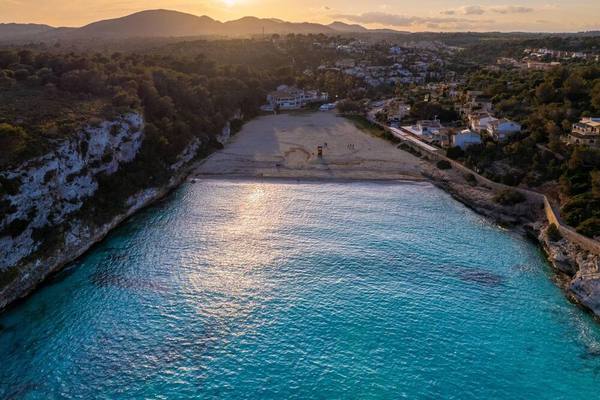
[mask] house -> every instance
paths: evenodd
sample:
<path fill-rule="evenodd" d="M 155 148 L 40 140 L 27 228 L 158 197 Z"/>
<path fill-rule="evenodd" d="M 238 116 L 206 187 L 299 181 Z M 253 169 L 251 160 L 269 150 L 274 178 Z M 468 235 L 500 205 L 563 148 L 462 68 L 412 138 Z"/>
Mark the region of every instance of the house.
<path fill-rule="evenodd" d="M 571 132 L 568 139 L 568 143 L 572 145 L 583 145 L 593 147 L 600 148 L 600 117 L 593 118 L 589 117 L 580 119 L 580 122 L 573 124 Z"/>
<path fill-rule="evenodd" d="M 472 113 L 468 115 L 469 128 L 473 131 L 480 134 L 485 131 L 489 131 L 490 125 L 494 122 L 498 120 L 487 111 L 478 111 Z"/>
<path fill-rule="evenodd" d="M 469 129 L 465 129 L 457 133 L 452 136 L 452 140 L 451 142 L 453 147 L 459 147 L 464 150 L 468 147 L 472 145 L 481 144 L 482 142 L 480 134 Z"/>
<path fill-rule="evenodd" d="M 487 129 L 487 131 L 492 138 L 497 141 L 503 141 L 507 139 L 514 134 L 521 132 L 521 125 L 516 122 L 505 119 L 496 119 L 490 123 Z"/>
<path fill-rule="evenodd" d="M 439 134 L 443 128 L 439 120 L 422 120 L 417 122 L 416 125 L 410 126 L 403 126 L 402 129 L 414 135 L 424 138 L 428 137 L 431 138 Z"/>
<path fill-rule="evenodd" d="M 388 111 L 388 123 L 398 123 L 408 115 L 410 111 L 410 106 L 404 103 L 400 103 L 395 107 L 391 107 Z"/>
<path fill-rule="evenodd" d="M 323 101 L 327 101 L 329 96 L 325 93 L 320 93 L 314 90 L 310 91 L 306 91 L 292 86 L 280 85 L 276 91 L 270 93 L 267 97 L 268 106 L 273 110 L 277 109 L 284 110 L 292 110 L 301 108 L 309 103 Z"/>
<path fill-rule="evenodd" d="M 493 104 L 490 98 L 481 94 L 477 91 L 468 91 L 466 97 L 466 101 L 455 109 L 464 117 L 468 115 L 479 111 L 486 112 L 492 112 L 493 108 Z"/>

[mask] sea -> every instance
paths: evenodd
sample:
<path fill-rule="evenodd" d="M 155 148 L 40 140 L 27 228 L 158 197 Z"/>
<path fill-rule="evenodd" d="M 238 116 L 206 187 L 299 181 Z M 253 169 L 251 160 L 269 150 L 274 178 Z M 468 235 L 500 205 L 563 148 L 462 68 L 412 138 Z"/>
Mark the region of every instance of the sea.
<path fill-rule="evenodd" d="M 33 294 L 0 315 L 0 399 L 488 399 L 592 399 L 600 397 L 600 325 L 585 312 L 569 302 L 553 278 L 553 272 L 536 244 L 483 218 L 428 183 L 390 182 L 324 182 L 247 179 L 203 179 L 185 184 L 166 199 L 132 217 L 80 259 L 58 273 Z"/>

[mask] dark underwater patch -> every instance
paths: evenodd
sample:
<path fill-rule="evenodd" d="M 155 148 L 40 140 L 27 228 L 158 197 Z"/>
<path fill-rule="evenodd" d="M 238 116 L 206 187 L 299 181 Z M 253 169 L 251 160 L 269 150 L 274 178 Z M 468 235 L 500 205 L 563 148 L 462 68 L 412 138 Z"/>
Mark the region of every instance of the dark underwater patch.
<path fill-rule="evenodd" d="M 460 279 L 465 282 L 476 283 L 484 286 L 493 287 L 497 287 L 503 285 L 505 279 L 502 275 L 496 274 L 488 271 L 482 270 L 462 269 L 458 270 L 456 276 Z"/>
<path fill-rule="evenodd" d="M 94 273 L 90 278 L 90 280 L 96 287 L 111 287 L 137 291 L 144 291 L 163 292 L 167 291 L 167 288 L 159 283 L 143 279 L 132 278 L 118 274 L 102 271 Z"/>

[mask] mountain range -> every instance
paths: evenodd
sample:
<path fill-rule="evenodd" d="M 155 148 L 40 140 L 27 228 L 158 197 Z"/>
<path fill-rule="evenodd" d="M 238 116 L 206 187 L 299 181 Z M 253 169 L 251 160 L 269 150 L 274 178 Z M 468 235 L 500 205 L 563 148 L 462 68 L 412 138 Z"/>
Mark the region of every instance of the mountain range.
<path fill-rule="evenodd" d="M 0 40 L 12 40 L 19 39 L 26 40 L 104 38 L 116 39 L 123 38 L 151 38 L 209 36 L 243 36 L 265 34 L 286 34 L 290 33 L 305 34 L 332 34 L 378 32 L 356 24 L 348 24 L 337 21 L 327 25 L 306 22 L 300 23 L 289 22 L 271 18 L 246 17 L 231 21 L 221 22 L 206 16 L 200 16 L 169 10 L 146 10 L 123 17 L 98 21 L 79 28 L 59 28 L 46 25 L 26 24 L 0 24 Z"/>

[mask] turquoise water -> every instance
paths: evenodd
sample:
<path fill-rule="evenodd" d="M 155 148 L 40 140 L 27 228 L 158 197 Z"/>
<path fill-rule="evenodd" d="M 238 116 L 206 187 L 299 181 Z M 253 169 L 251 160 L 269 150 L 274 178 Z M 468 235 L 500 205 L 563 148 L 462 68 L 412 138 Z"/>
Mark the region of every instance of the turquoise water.
<path fill-rule="evenodd" d="M 494 226 L 428 184 L 262 182 L 238 180 L 207 180 L 187 185 L 159 205 L 137 215 L 86 256 L 24 302 L 0 317 L 0 398 L 31 399 L 285 399 L 483 399 L 597 399 L 600 382 L 600 328 L 586 314 L 569 303 L 551 280 L 552 274 L 536 246 Z"/>

